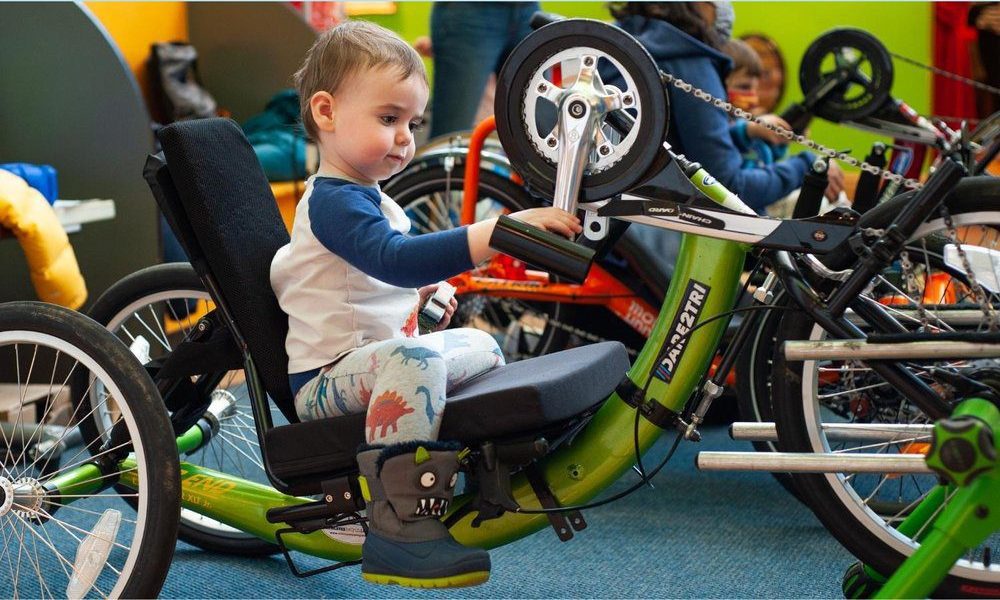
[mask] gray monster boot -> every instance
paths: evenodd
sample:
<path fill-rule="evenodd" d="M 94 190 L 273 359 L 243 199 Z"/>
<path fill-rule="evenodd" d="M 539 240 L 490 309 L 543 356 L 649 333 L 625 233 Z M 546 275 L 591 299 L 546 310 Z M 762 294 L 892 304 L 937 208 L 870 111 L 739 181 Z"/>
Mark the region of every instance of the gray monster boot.
<path fill-rule="evenodd" d="M 480 584 L 488 579 L 491 565 L 489 554 L 484 550 L 466 547 L 456 542 L 440 519 L 446 512 L 453 497 L 459 466 L 458 451 L 440 442 L 413 442 L 386 447 L 368 448 L 358 453 L 361 488 L 367 503 L 369 530 L 362 548 L 362 577 L 369 582 L 426 588 L 462 587 Z"/>

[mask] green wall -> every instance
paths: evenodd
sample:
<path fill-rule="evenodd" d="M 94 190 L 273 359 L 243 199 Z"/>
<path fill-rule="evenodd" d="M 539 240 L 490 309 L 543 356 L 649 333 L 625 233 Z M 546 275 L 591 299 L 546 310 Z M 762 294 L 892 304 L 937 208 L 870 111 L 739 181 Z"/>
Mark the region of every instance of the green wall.
<path fill-rule="evenodd" d="M 802 97 L 798 84 L 799 61 L 808 44 L 824 31 L 836 27 L 850 26 L 867 30 L 877 37 L 892 51 L 926 64 L 931 63 L 932 8 L 929 2 L 736 2 L 736 35 L 751 32 L 766 33 L 776 40 L 783 52 L 787 65 L 785 103 Z M 928 72 L 897 61 L 893 93 L 921 112 L 929 112 L 931 78 Z M 398 2 L 397 14 L 370 19 L 398 32 L 409 41 L 429 33 L 430 2 Z M 838 149 L 851 149 L 856 156 L 863 158 L 873 141 L 885 138 L 816 120 L 810 132 L 812 139 Z M 610 19 L 605 2 L 542 2 L 544 10 L 568 16 Z"/>

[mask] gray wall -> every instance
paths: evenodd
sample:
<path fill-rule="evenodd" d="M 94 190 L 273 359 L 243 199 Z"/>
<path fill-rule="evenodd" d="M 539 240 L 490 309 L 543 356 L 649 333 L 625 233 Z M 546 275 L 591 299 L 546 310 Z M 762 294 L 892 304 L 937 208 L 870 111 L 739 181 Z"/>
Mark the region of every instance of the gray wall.
<path fill-rule="evenodd" d="M 218 102 L 219 106 L 230 110 L 234 119 L 241 122 L 260 112 L 272 96 L 281 89 L 291 87 L 291 76 L 298 69 L 306 52 L 315 39 L 316 34 L 297 11 L 283 3 L 199 2 L 188 4 L 189 39 L 199 52 L 199 69 L 202 81 Z"/>
<path fill-rule="evenodd" d="M 110 285 L 138 268 L 155 263 L 158 259 L 157 214 L 154 201 L 141 176 L 143 163 L 153 144 L 146 108 L 133 75 L 100 25 L 82 5 L 67 3 L 0 3 L 0 162 L 26 162 L 52 164 L 58 171 L 61 198 L 110 198 L 116 201 L 117 216 L 114 220 L 88 224 L 70 237 L 90 293 L 88 304 Z M 14 238 L 0 240 L 0 301 L 35 298 L 21 249 Z"/>

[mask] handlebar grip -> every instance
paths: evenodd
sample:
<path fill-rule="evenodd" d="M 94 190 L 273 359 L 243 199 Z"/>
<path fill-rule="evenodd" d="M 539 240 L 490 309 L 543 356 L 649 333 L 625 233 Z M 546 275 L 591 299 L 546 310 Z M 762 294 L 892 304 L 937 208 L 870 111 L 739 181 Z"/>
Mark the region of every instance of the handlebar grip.
<path fill-rule="evenodd" d="M 530 27 L 533 29 L 538 29 L 551 23 L 565 19 L 565 17 L 554 13 L 550 13 L 542 11 L 536 11 L 532 16 L 530 20 Z"/>
<path fill-rule="evenodd" d="M 801 188 L 793 212 L 793 218 L 798 219 L 815 216 L 819 214 L 824 193 L 828 185 L 827 165 L 819 158 L 817 162 L 821 165 L 813 164 L 804 176 Z"/>
<path fill-rule="evenodd" d="M 877 204 L 881 181 L 880 176 L 866 171 L 861 171 L 857 184 L 852 208 L 863 215 Z M 886 165 L 886 145 L 876 141 L 870 153 L 864 161 L 881 169 Z"/>
<path fill-rule="evenodd" d="M 793 132 L 801 136 L 811 121 L 813 116 L 802 104 L 794 103 L 785 109 L 785 111 L 779 116 L 789 124 Z"/>
<path fill-rule="evenodd" d="M 507 216 L 503 215 L 499 217 L 490 239 L 490 247 L 521 260 L 534 267 L 575 283 L 582 283 L 586 278 L 595 255 L 594 250 Z"/>

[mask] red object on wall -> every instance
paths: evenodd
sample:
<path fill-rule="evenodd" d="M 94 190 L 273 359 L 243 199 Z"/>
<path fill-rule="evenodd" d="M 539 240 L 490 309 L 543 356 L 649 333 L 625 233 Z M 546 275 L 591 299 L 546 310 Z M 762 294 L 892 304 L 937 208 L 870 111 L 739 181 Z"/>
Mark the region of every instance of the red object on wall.
<path fill-rule="evenodd" d="M 335 1 L 292 1 L 290 3 L 293 7 L 302 12 L 306 20 L 316 32 L 321 32 L 333 27 L 345 20 L 346 16 L 344 10 L 343 2 Z"/>
<path fill-rule="evenodd" d="M 969 49 L 976 42 L 976 30 L 967 24 L 967 18 L 970 2 L 933 2 L 934 21 L 933 44 L 933 65 L 939 68 L 966 77 L 973 76 Z M 977 114 L 976 110 L 975 91 L 971 86 L 939 75 L 933 75 L 932 86 L 932 112 L 936 115 L 950 117 L 975 118 Z"/>

